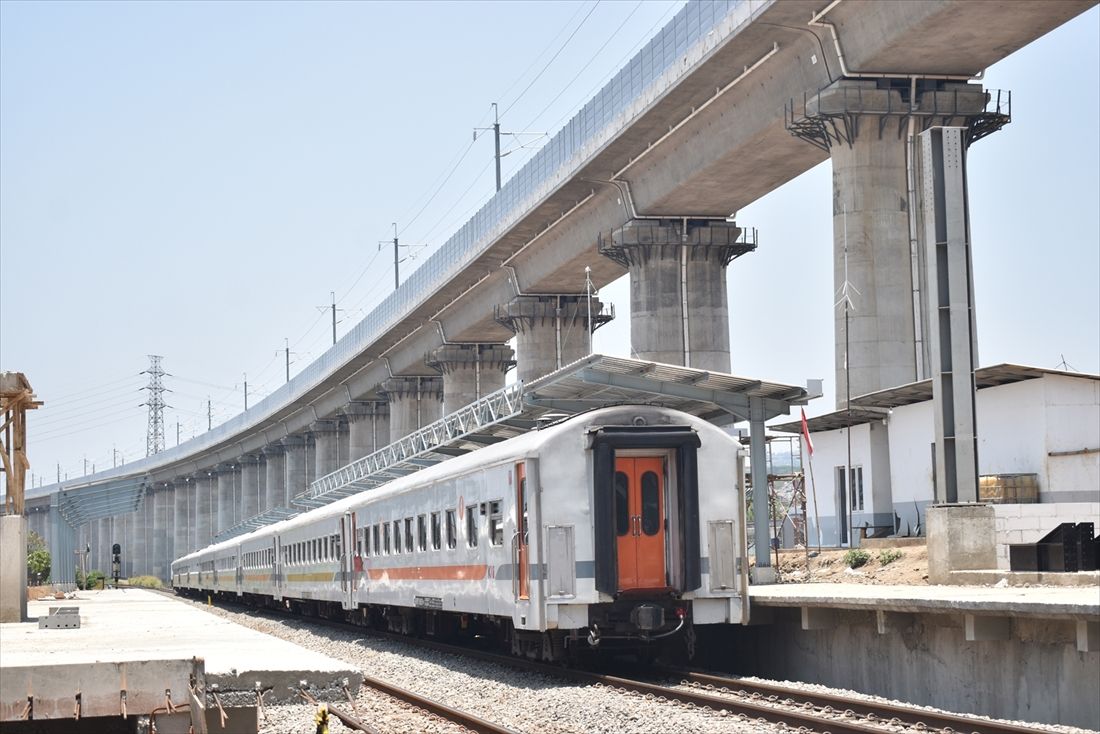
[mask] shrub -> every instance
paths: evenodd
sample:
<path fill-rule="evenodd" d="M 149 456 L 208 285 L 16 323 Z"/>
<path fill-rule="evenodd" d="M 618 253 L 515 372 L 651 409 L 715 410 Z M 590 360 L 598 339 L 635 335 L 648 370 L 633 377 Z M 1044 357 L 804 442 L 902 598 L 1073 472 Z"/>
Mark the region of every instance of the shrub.
<path fill-rule="evenodd" d="M 880 551 L 878 555 L 878 560 L 881 566 L 887 565 L 901 558 L 903 555 L 902 551 L 892 548 L 888 548 Z"/>
<path fill-rule="evenodd" d="M 76 584 L 78 589 L 85 590 L 98 588 L 102 588 L 102 583 L 105 578 L 104 572 L 97 570 L 92 570 L 88 572 L 86 576 L 83 572 L 78 569 L 75 574 L 76 578 Z"/>
<path fill-rule="evenodd" d="M 865 550 L 857 548 L 852 548 L 844 556 L 844 561 L 849 567 L 854 569 L 865 565 L 870 559 L 870 554 Z"/>
<path fill-rule="evenodd" d="M 27 567 L 28 583 L 32 585 L 38 585 L 48 583 L 51 569 L 51 558 L 49 552 L 45 550 L 40 549 L 29 552 L 27 559 Z"/>
<path fill-rule="evenodd" d="M 163 588 L 163 583 L 159 578 L 149 575 L 145 575 L 141 576 L 128 578 L 127 582 L 131 587 L 155 589 L 159 589 Z"/>

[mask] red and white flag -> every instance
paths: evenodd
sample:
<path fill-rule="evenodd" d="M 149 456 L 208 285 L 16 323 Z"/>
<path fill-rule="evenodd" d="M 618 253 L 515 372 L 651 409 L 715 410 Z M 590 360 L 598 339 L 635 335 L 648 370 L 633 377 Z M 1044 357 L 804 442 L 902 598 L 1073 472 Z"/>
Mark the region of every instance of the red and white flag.
<path fill-rule="evenodd" d="M 808 424 L 804 409 L 801 409 L 801 430 L 802 434 L 808 454 L 812 457 L 813 451 L 813 445 L 809 435 Z"/>

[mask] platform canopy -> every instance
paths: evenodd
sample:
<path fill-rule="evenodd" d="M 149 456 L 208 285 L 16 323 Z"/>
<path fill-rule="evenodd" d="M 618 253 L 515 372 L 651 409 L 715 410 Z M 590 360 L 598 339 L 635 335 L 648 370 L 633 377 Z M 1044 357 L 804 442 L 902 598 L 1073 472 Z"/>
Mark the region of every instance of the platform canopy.
<path fill-rule="evenodd" d="M 317 507 L 383 484 L 445 460 L 521 434 L 536 427 L 540 421 L 557 420 L 598 408 L 624 404 L 646 404 L 676 409 L 722 425 L 749 419 L 750 402 L 760 406 L 765 419 L 788 413 L 792 405 L 802 405 L 820 393 L 817 389 L 761 381 L 686 367 L 593 354 L 525 385 L 520 381 L 487 396 L 379 450 L 313 482 L 307 490 L 293 498 L 294 505 L 301 508 Z M 256 527 L 247 521 L 218 537 L 223 540 Z"/>
<path fill-rule="evenodd" d="M 61 490 L 56 493 L 57 499 L 56 506 L 61 515 L 69 525 L 75 528 L 92 521 L 132 512 L 141 507 L 148 483 L 147 477 L 142 476 L 107 481 L 95 484 L 77 485 L 68 484 Z"/>

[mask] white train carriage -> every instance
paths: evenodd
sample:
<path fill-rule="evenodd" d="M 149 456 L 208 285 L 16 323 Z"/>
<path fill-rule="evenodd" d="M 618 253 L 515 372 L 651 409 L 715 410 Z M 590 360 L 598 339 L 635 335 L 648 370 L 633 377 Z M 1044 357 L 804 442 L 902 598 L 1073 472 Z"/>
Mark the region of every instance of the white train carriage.
<path fill-rule="evenodd" d="M 622 406 L 596 410 L 441 463 L 369 491 L 190 554 L 172 564 L 177 589 L 229 595 L 376 623 L 401 631 L 497 633 L 510 640 L 515 652 L 556 659 L 581 645 L 649 643 L 664 639 L 692 642 L 691 625 L 741 622 L 747 613 L 744 538 L 743 474 L 738 443 L 717 427 L 682 412 L 649 406 Z"/>

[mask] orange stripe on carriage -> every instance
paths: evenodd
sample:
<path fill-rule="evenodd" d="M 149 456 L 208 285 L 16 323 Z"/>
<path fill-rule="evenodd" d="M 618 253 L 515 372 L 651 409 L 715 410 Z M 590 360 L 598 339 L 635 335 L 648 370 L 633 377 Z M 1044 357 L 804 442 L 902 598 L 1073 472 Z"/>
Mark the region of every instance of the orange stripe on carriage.
<path fill-rule="evenodd" d="M 488 565 L 480 564 L 479 565 L 423 566 L 396 567 L 386 568 L 372 568 L 366 570 L 371 580 L 457 580 L 474 581 L 486 579 Z"/>

